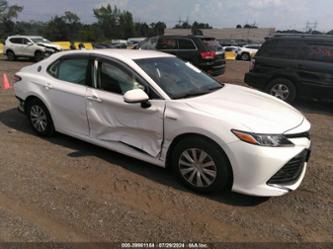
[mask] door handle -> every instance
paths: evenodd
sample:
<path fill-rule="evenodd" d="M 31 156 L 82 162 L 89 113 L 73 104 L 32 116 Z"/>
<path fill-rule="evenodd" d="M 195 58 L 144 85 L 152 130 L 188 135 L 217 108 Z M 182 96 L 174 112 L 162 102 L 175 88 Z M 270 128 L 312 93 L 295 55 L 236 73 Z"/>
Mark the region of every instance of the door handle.
<path fill-rule="evenodd" d="M 102 100 L 96 96 L 92 95 L 94 96 L 88 96 L 87 98 L 88 100 L 100 103 L 102 102 Z"/>

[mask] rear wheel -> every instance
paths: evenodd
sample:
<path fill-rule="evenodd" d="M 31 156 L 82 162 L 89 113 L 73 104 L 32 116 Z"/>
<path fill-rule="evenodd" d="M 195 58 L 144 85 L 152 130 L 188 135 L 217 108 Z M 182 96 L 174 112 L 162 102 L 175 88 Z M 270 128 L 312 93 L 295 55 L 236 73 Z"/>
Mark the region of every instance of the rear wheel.
<path fill-rule="evenodd" d="M 283 78 L 276 78 L 278 79 L 273 79 L 268 85 L 266 91 L 273 96 L 290 103 L 294 101 L 296 97 L 296 88 L 294 84 L 290 80 Z"/>
<path fill-rule="evenodd" d="M 16 58 L 16 57 L 13 51 L 10 50 L 6 52 L 7 59 L 10 61 L 14 61 Z"/>
<path fill-rule="evenodd" d="M 192 190 L 201 193 L 209 193 L 223 190 L 230 186 L 232 178 L 231 168 L 228 160 L 224 152 L 215 144 L 207 139 L 199 137 L 192 137 L 190 138 L 186 138 L 180 141 L 174 148 L 171 157 L 171 162 L 175 173 L 180 181 L 186 186 Z"/>
<path fill-rule="evenodd" d="M 34 60 L 38 62 L 39 61 L 41 61 L 44 57 L 44 53 L 40 51 L 36 51 L 35 53 Z"/>
<path fill-rule="evenodd" d="M 46 107 L 41 101 L 37 99 L 34 99 L 28 102 L 27 111 L 27 115 L 30 123 L 34 131 L 40 136 L 47 137 L 52 136 L 55 132 L 52 120 L 50 115 L 49 112 Z"/>
<path fill-rule="evenodd" d="M 249 61 L 251 58 L 249 54 L 248 53 L 244 53 L 241 55 L 241 59 L 244 61 Z"/>

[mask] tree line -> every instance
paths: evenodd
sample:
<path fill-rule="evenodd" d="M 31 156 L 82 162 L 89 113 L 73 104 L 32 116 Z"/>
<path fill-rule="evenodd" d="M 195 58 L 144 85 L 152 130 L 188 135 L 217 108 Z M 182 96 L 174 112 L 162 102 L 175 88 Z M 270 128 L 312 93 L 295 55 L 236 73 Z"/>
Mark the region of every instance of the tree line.
<path fill-rule="evenodd" d="M 23 10 L 22 6 L 13 5 L 9 6 L 7 0 L 0 0 L 0 39 L 3 40 L 10 35 L 16 34 L 29 35 L 41 35 L 53 41 L 69 41 L 76 40 L 93 42 L 108 41 L 114 39 L 126 39 L 130 37 L 146 37 L 163 34 L 166 27 L 165 22 L 155 22 L 148 24 L 144 22 L 134 22 L 132 14 L 128 11 L 123 11 L 108 4 L 99 8 L 93 9 L 94 17 L 96 18 L 96 22 L 89 24 L 84 24 L 76 14 L 70 11 L 66 11 L 63 15 L 56 15 L 46 22 L 40 21 L 32 21 L 28 22 L 24 21 L 18 21 L 17 19 L 19 15 Z"/>
<path fill-rule="evenodd" d="M 18 16 L 23 10 L 23 6 L 13 5 L 9 5 L 7 0 L 0 0 L 0 41 L 2 41 L 10 35 L 16 34 L 29 35 L 41 35 L 53 41 L 77 41 L 100 42 L 109 41 L 113 39 L 126 39 L 130 37 L 147 37 L 164 34 L 167 25 L 161 21 L 148 24 L 145 22 L 135 22 L 131 12 L 119 9 L 115 6 L 113 7 L 109 4 L 92 10 L 96 21 L 91 24 L 84 24 L 76 14 L 70 11 L 66 11 L 63 15 L 57 15 L 46 21 L 18 21 Z M 199 34 L 201 29 L 209 29 L 213 28 L 207 23 L 200 23 L 196 21 L 191 24 L 187 21 L 180 22 L 173 27 L 175 29 L 192 29 L 192 33 Z M 247 24 L 243 25 L 238 24 L 235 28 L 246 28 L 253 29 L 258 28 L 254 23 L 253 25 Z M 277 32 L 303 33 L 302 32 L 294 30 L 280 30 Z M 310 33 L 320 33 L 317 30 Z M 333 34 L 332 30 L 326 34 Z"/>

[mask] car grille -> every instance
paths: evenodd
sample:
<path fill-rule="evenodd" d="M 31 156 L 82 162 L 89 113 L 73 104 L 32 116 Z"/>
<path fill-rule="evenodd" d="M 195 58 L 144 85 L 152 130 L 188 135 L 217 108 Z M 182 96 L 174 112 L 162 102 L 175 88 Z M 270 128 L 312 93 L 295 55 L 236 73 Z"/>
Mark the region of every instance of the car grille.
<path fill-rule="evenodd" d="M 307 160 L 309 156 L 309 151 L 307 150 L 302 151 L 302 152 L 292 159 L 277 172 L 267 183 L 268 184 L 281 184 L 288 185 L 292 184 L 296 182 L 300 176 L 303 170 L 305 163 Z"/>

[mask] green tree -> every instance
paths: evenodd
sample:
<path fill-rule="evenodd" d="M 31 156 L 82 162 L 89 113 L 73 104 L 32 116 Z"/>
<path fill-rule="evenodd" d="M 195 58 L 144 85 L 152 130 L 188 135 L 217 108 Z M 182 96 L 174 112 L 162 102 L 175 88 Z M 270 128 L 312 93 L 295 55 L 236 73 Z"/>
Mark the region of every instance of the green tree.
<path fill-rule="evenodd" d="M 134 34 L 134 27 L 133 18 L 131 13 L 127 11 L 124 11 L 119 17 L 119 25 L 120 31 L 119 38 L 124 39 L 126 39 L 133 36 Z"/>
<path fill-rule="evenodd" d="M 97 22 L 103 32 L 103 34 L 107 39 L 118 38 L 119 32 L 119 28 L 120 10 L 115 6 L 113 10 L 110 4 L 106 5 L 108 6 L 103 6 L 97 9 L 93 10 L 95 18 L 97 19 Z"/>
<path fill-rule="evenodd" d="M 52 40 L 75 40 L 79 38 L 78 35 L 80 31 L 82 25 L 80 21 L 80 19 L 75 13 L 68 11 L 66 11 L 63 16 L 56 16 L 51 19 L 47 24 L 43 33 L 46 37 Z"/>
<path fill-rule="evenodd" d="M 23 6 L 13 5 L 9 6 L 7 1 L 5 0 L 0 0 L 0 34 L 2 39 L 4 39 L 9 35 L 11 35 L 15 33 L 15 29 L 16 21 L 17 18 L 19 13 L 23 10 Z"/>

